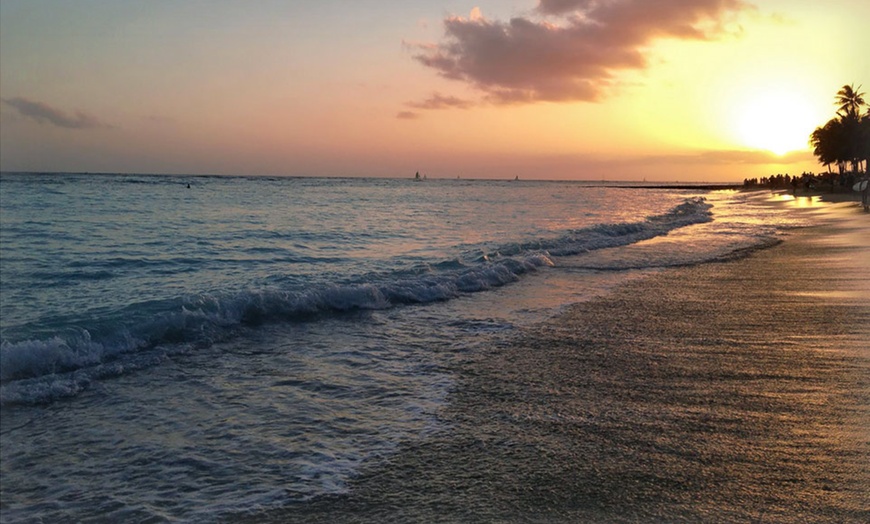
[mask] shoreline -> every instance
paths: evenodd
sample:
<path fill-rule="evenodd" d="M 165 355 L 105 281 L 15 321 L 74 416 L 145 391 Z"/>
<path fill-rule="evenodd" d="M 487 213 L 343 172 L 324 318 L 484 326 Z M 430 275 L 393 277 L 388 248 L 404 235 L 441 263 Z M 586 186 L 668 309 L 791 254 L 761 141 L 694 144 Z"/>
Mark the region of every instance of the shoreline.
<path fill-rule="evenodd" d="M 257 522 L 797 522 L 865 522 L 870 520 L 870 390 L 870 246 L 866 216 L 858 207 L 839 204 L 822 209 L 821 224 L 792 232 L 784 242 L 741 259 L 673 269 L 624 285 L 606 296 L 570 306 L 564 314 L 474 354 L 460 356 L 450 367 L 459 383 L 441 417 L 449 429 L 416 442 L 405 443 L 386 463 L 368 468 L 352 481 L 349 494 L 328 496 L 238 520 Z"/>

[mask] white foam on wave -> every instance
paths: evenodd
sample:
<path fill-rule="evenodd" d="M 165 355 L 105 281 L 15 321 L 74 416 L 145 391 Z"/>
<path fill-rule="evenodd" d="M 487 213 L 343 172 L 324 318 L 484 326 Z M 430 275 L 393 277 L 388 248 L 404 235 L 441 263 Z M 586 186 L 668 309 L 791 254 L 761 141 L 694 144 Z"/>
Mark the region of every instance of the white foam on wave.
<path fill-rule="evenodd" d="M 205 293 L 158 305 L 143 304 L 138 316 L 146 319 L 131 326 L 108 319 L 86 328 L 75 325 L 72 335 L 61 333 L 43 340 L 1 341 L 0 346 L 0 399 L 3 403 L 40 402 L 77 394 L 96 377 L 138 369 L 147 364 L 142 362 L 130 363 L 135 354 L 154 349 L 208 346 L 229 336 L 239 327 L 272 322 L 298 321 L 358 310 L 381 310 L 404 304 L 422 304 L 444 301 L 466 294 L 498 288 L 519 280 L 523 275 L 554 264 L 552 257 L 574 255 L 629 245 L 667 234 L 675 229 L 712 220 L 709 203 L 699 197 L 687 200 L 666 213 L 633 223 L 605 224 L 569 231 L 560 237 L 505 245 L 471 263 L 436 264 L 413 276 L 392 274 L 365 277 L 363 282 L 340 285 L 323 285 L 300 289 L 269 288 L 231 293 Z M 156 307 L 163 307 L 161 312 L 145 315 Z M 105 334 L 98 338 L 91 333 Z"/>
<path fill-rule="evenodd" d="M 91 339 L 91 334 L 82 328 L 76 335 L 67 337 L 55 336 L 45 340 L 27 340 L 14 343 L 3 341 L 0 345 L 0 379 L 4 382 L 23 377 L 50 374 L 56 374 L 103 362 L 106 358 L 142 347 L 145 343 L 129 338 L 123 344 L 108 345 Z"/>

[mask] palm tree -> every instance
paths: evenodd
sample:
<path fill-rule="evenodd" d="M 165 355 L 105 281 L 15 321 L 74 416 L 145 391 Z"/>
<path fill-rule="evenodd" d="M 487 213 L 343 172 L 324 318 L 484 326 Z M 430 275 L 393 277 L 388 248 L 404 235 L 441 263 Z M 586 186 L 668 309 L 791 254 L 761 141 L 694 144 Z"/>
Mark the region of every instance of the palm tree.
<path fill-rule="evenodd" d="M 838 109 L 837 113 L 844 118 L 858 119 L 860 108 L 866 104 L 864 98 L 865 93 L 859 91 L 862 85 L 855 89 L 853 85 L 844 85 L 838 92 L 836 96 L 836 104 L 838 104 Z"/>
<path fill-rule="evenodd" d="M 836 99 L 839 106 L 836 113 L 845 118 L 853 118 L 857 119 L 859 111 L 864 104 L 864 93 L 859 92 L 860 86 L 856 90 L 854 84 L 850 85 L 844 85 L 837 93 Z"/>
<path fill-rule="evenodd" d="M 848 155 L 847 147 L 848 143 L 846 136 L 846 129 L 842 121 L 835 118 L 828 121 L 824 126 L 816 128 L 811 135 L 810 140 L 810 145 L 813 146 L 813 153 L 824 166 L 828 167 L 832 164 L 837 164 L 840 172 L 842 172 L 842 164 L 846 159 Z"/>
<path fill-rule="evenodd" d="M 836 163 L 842 176 L 848 163 L 852 163 L 852 172 L 859 173 L 862 161 L 866 172 L 870 170 L 870 121 L 870 107 L 863 116 L 860 111 L 866 105 L 864 92 L 860 92 L 861 86 L 856 89 L 853 85 L 844 85 L 838 92 L 835 98 L 837 109 L 837 116 L 821 127 L 816 128 L 811 135 L 809 143 L 813 148 L 813 153 L 823 165 L 827 166 Z"/>

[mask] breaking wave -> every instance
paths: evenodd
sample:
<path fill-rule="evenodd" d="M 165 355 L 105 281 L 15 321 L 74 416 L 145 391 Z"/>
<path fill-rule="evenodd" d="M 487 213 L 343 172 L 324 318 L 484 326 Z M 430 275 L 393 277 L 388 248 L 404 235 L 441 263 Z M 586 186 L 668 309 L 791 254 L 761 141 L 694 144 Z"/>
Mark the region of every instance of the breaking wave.
<path fill-rule="evenodd" d="M 38 403 L 78 394 L 94 380 L 126 373 L 157 364 L 169 355 L 208 346 L 232 336 L 240 329 L 275 322 L 313 321 L 324 315 L 340 315 L 359 310 L 377 310 L 411 304 L 424 304 L 449 300 L 463 294 L 481 292 L 511 283 L 540 268 L 554 265 L 554 259 L 606 248 L 625 246 L 666 234 L 675 229 L 712 220 L 709 205 L 703 198 L 697 197 L 685 201 L 668 212 L 631 223 L 604 224 L 568 231 L 557 237 L 505 244 L 490 252 L 477 251 L 459 259 L 422 264 L 401 272 L 358 276 L 345 284 L 323 285 L 285 289 L 278 287 L 228 292 L 212 292 L 161 301 L 144 302 L 101 316 L 66 320 L 47 334 L 44 329 L 36 336 L 10 340 L 5 332 L 0 345 L 0 404 Z"/>

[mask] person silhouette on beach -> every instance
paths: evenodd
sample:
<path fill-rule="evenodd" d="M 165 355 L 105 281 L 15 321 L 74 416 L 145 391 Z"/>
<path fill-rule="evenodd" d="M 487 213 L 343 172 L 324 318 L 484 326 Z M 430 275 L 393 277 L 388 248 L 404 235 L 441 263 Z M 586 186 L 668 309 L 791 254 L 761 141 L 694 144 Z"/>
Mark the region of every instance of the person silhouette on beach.
<path fill-rule="evenodd" d="M 862 192 L 862 205 L 865 212 L 870 212 L 870 179 L 865 179 L 863 186 L 864 188 Z"/>

